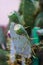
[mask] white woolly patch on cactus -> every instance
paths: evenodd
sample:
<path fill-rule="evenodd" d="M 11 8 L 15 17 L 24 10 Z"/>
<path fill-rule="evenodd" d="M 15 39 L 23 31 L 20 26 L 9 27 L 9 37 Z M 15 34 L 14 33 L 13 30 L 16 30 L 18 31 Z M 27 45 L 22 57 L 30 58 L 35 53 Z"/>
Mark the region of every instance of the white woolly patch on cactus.
<path fill-rule="evenodd" d="M 19 24 L 18 24 L 14 26 L 14 30 L 19 30 L 22 26 Z"/>

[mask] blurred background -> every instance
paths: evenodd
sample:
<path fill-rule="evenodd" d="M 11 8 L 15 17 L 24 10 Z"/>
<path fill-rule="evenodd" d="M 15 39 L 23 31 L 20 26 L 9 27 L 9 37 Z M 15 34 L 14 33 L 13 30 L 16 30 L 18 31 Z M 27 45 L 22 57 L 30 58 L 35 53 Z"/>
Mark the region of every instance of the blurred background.
<path fill-rule="evenodd" d="M 1 25 L 6 26 L 7 25 L 9 21 L 8 20 L 8 14 L 9 14 L 15 10 L 16 11 L 18 11 L 19 7 L 21 1 L 19 0 L 0 0 L 0 26 L 3 26 Z"/>

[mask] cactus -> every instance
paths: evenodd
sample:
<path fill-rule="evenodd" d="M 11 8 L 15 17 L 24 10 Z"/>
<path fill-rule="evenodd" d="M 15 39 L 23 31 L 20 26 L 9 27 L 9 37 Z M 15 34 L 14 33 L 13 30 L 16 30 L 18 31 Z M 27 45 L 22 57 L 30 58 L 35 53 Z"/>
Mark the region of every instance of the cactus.
<path fill-rule="evenodd" d="M 5 44 L 6 46 L 6 41 L 3 29 L 4 28 L 0 27 L 0 48 L 2 48 L 1 45 L 3 43 L 5 47 L 6 48 Z"/>
<path fill-rule="evenodd" d="M 4 50 L 0 49 L 0 65 L 8 65 L 7 61 L 8 57 L 7 55 L 8 53 Z"/>
<path fill-rule="evenodd" d="M 36 18 L 35 22 L 35 26 L 37 26 L 37 25 L 41 28 L 43 28 L 43 12 L 40 12 Z M 40 23 L 41 23 L 41 24 L 40 25 Z"/>
<path fill-rule="evenodd" d="M 21 15 L 17 12 L 15 12 L 10 15 L 9 16 L 9 21 L 12 22 L 23 25 L 24 27 L 25 24 L 23 16 L 24 15 L 20 16 Z"/>
<path fill-rule="evenodd" d="M 16 24 L 14 27 L 14 32 L 15 30 L 17 34 L 22 35 L 22 34 L 27 35 L 27 33 L 23 26 L 19 24 Z"/>
<path fill-rule="evenodd" d="M 26 29 L 29 35 L 30 35 L 30 33 L 33 26 L 34 28 L 34 25 L 35 21 L 34 21 L 36 17 L 39 12 L 39 4 L 38 0 L 22 0 L 21 3 L 19 11 L 20 15 L 23 15 L 24 20 L 25 24 L 24 26 L 27 27 Z"/>
<path fill-rule="evenodd" d="M 34 15 L 35 8 L 31 0 L 24 0 L 24 9 L 23 10 L 24 20 L 26 24 L 26 26 L 33 26 L 33 19 L 34 19 L 33 15 Z"/>
<path fill-rule="evenodd" d="M 34 21 L 33 23 L 34 19 L 34 15 L 36 15 L 38 7 L 37 4 L 38 6 L 38 1 L 36 0 L 22 0 L 21 3 L 19 11 L 19 13 L 23 15 L 24 17 L 25 24 L 26 26 L 30 26 L 32 28 Z"/>
<path fill-rule="evenodd" d="M 9 21 L 12 22 L 19 23 L 19 15 L 16 11 L 14 12 L 10 15 L 7 17 L 9 17 Z"/>
<path fill-rule="evenodd" d="M 23 14 L 23 10 L 24 4 L 24 0 L 21 0 L 20 7 L 19 6 L 19 11 L 18 11 L 20 14 L 21 16 Z"/>
<path fill-rule="evenodd" d="M 27 32 L 23 26 L 19 24 L 16 24 L 14 27 L 14 32 L 15 30 L 16 34 L 21 35 L 25 35 L 26 36 L 28 40 L 30 40 L 29 36 Z"/>

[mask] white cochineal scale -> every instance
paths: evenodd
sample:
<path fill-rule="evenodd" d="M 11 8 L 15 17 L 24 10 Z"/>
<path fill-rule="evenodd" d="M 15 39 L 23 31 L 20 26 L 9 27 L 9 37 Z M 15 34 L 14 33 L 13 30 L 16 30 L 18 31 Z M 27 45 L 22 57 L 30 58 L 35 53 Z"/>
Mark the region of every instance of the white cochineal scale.
<path fill-rule="evenodd" d="M 10 61 L 13 62 L 15 61 L 15 56 L 13 55 L 18 54 L 22 55 L 22 57 L 29 58 L 31 57 L 31 48 L 30 44 L 29 46 L 30 42 L 26 37 L 24 34 L 20 35 L 16 33 L 14 29 L 15 29 L 15 25 L 17 24 L 11 23 L 10 28 L 11 41 L 10 49 L 10 53 L 11 55 L 10 56 L 12 60 Z"/>

